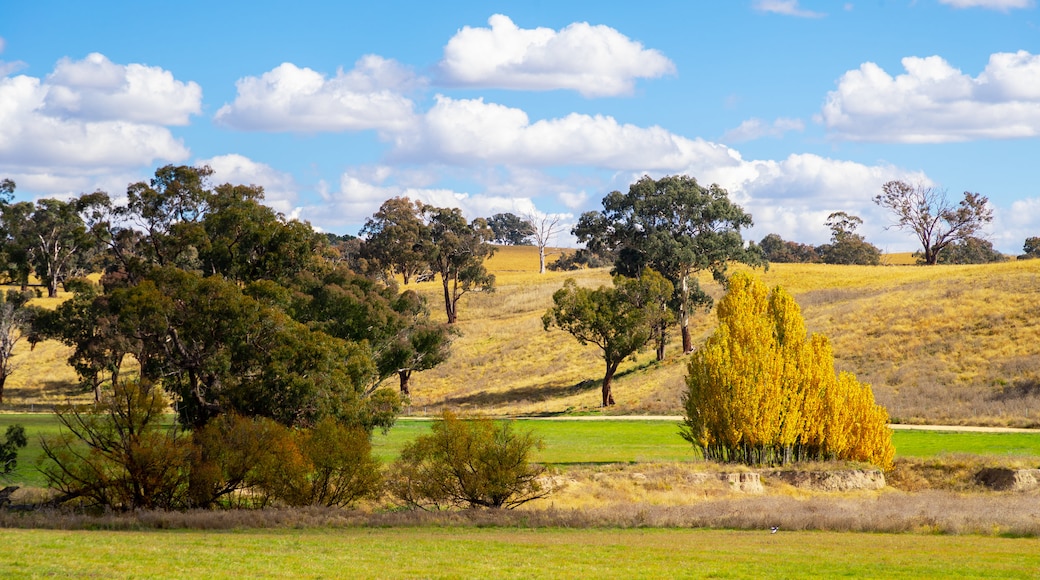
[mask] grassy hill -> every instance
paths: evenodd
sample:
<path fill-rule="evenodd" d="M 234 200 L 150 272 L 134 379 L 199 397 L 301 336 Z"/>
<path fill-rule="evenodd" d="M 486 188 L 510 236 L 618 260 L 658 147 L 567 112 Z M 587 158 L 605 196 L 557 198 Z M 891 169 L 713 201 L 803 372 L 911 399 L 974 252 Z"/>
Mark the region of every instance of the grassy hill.
<path fill-rule="evenodd" d="M 755 271 L 768 285 L 782 285 L 798 299 L 810 331 L 826 334 L 833 343 L 839 369 L 855 372 L 861 380 L 872 383 L 877 400 L 886 406 L 894 420 L 903 422 L 1027 426 L 1040 425 L 1040 260 L 973 266 L 912 267 L 908 255 L 888 256 L 889 266 L 869 267 L 791 264 L 773 264 L 768 271 Z M 433 414 L 444 408 L 500 415 L 527 414 L 601 413 L 598 388 L 605 368 L 596 346 L 582 346 L 564 331 L 543 331 L 540 317 L 551 304 L 551 295 L 569 276 L 586 286 L 611 283 L 606 269 L 539 275 L 536 247 L 504 247 L 487 263 L 499 283 L 496 293 L 466 295 L 459 304 L 458 336 L 450 360 L 436 369 L 413 375 L 410 414 Z M 622 364 L 613 388 L 618 405 L 604 412 L 614 414 L 680 414 L 685 363 L 675 331 L 666 360 L 658 364 L 649 350 Z M 22 343 L 16 360 L 20 365 L 6 388 L 4 409 L 27 410 L 32 405 L 49 405 L 74 393 L 75 374 L 62 363 L 67 352 L 60 344 L 42 343 L 32 352 Z M 444 319 L 440 281 L 413 285 L 428 296 L 433 317 Z M 702 341 L 715 326 L 714 314 L 701 311 L 692 322 L 695 341 Z M 718 298 L 723 291 L 706 277 L 701 283 Z"/>
<path fill-rule="evenodd" d="M 896 421 L 1019 426 L 1040 425 L 1040 260 L 986 265 L 921 267 L 911 265 L 909 255 L 889 256 L 890 266 L 870 267 L 797 264 L 774 264 L 755 273 L 769 285 L 782 285 L 798 299 L 810 331 L 823 333 L 832 340 L 839 369 L 852 371 L 874 387 L 875 395 Z M 459 336 L 448 363 L 414 377 L 412 412 L 429 413 L 445 407 L 499 414 L 600 412 L 598 388 L 604 365 L 596 346 L 584 347 L 563 331 L 544 332 L 539 318 L 550 305 L 552 293 L 570 276 L 585 286 L 610 284 L 607 270 L 537 274 L 537 255 L 533 248 L 506 247 L 488 263 L 499 279 L 496 294 L 464 296 L 460 308 Z M 606 413 L 680 413 L 685 365 L 676 331 L 665 362 L 657 363 L 649 350 L 622 365 L 613 389 L 618 405 Z M 714 329 L 714 313 L 702 312 L 694 320 L 694 339 L 701 342 Z M 428 294 L 433 315 L 442 317 L 438 281 L 418 286 Z M 723 291 L 706 276 L 701 283 L 718 298 Z"/>

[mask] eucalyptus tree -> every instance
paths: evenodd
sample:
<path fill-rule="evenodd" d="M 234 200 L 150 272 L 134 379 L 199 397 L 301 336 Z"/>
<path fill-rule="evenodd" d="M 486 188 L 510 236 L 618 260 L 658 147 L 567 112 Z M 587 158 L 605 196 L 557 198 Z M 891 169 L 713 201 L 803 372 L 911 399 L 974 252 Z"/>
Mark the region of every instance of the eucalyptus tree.
<path fill-rule="evenodd" d="M 478 218 L 468 224 L 459 208 L 441 208 L 424 205 L 423 210 L 426 225 L 421 244 L 426 262 L 441 278 L 448 325 L 454 324 L 458 317 L 458 303 L 462 296 L 471 292 L 494 292 L 495 276 L 487 272 L 483 262 L 494 254 L 494 247 L 489 243 L 494 235 L 483 218 Z"/>
<path fill-rule="evenodd" d="M 538 214 L 533 212 L 526 215 L 524 219 L 530 225 L 535 244 L 538 248 L 539 254 L 539 273 L 544 274 L 546 270 L 546 249 L 548 245 L 562 229 L 561 220 L 565 217 L 560 214 Z"/>
<path fill-rule="evenodd" d="M 21 239 L 25 245 L 28 262 L 37 276 L 47 288 L 49 297 L 56 297 L 59 284 L 86 266 L 93 248 L 93 239 L 88 233 L 81 217 L 76 203 L 53 199 L 43 199 L 38 201 L 23 228 Z"/>
<path fill-rule="evenodd" d="M 955 204 L 949 197 L 945 189 L 920 184 L 912 185 L 902 181 L 891 181 L 882 185 L 882 194 L 876 195 L 873 201 L 896 217 L 895 227 L 912 232 L 923 247 L 923 262 L 927 265 L 937 265 L 940 253 L 951 244 L 973 237 L 988 223 L 993 220 L 993 210 L 989 207 L 987 196 L 965 191 L 961 200 Z"/>
<path fill-rule="evenodd" d="M 486 220 L 493 233 L 492 242 L 504 245 L 532 245 L 532 237 L 536 233 L 531 221 L 511 213 L 497 213 Z"/>
<path fill-rule="evenodd" d="M 424 205 L 417 200 L 413 201 L 406 197 L 395 197 L 385 201 L 374 215 L 367 220 L 360 233 L 365 240 L 362 249 L 362 255 L 369 263 L 369 269 L 384 274 L 401 275 L 406 286 L 415 277 L 428 269 L 426 258 L 422 244 L 425 234 L 425 225 L 423 221 Z"/>
<path fill-rule="evenodd" d="M 671 317 L 665 306 L 673 291 L 671 283 L 652 269 L 646 268 L 637 279 L 614 275 L 613 287 L 587 288 L 578 286 L 573 279 L 566 280 L 564 286 L 553 294 L 553 306 L 541 317 L 545 330 L 556 327 L 571 334 L 583 345 L 590 343 L 600 347 L 603 352 L 605 371 L 601 392 L 603 407 L 615 404 L 612 394 L 612 381 L 620 363 L 644 347 Z"/>
<path fill-rule="evenodd" d="M 825 223 L 832 231 L 831 243 L 817 248 L 818 253 L 822 256 L 824 263 L 852 265 L 879 265 L 882 251 L 865 240 L 864 236 L 856 233 L 856 229 L 864 222 L 857 216 L 842 212 L 834 212 L 829 215 Z"/>
<path fill-rule="evenodd" d="M 714 184 L 706 188 L 689 176 L 677 175 L 655 180 L 646 175 L 630 186 L 628 193 L 612 192 L 602 199 L 603 211 L 583 213 L 572 233 L 592 251 L 616 251 L 614 273 L 637 277 L 645 268 L 652 268 L 667 278 L 675 286 L 671 306 L 676 313 L 681 332 L 684 353 L 692 352 L 693 344 L 689 328 L 691 312 L 697 305 L 711 305 L 711 298 L 700 286 L 696 274 L 708 270 L 718 282 L 724 282 L 729 262 L 736 261 L 755 266 L 764 263 L 756 246 L 746 247 L 740 231 L 753 225 L 751 215 L 730 200 L 726 190 Z M 659 336 L 659 356 L 663 354 L 663 336 Z"/>

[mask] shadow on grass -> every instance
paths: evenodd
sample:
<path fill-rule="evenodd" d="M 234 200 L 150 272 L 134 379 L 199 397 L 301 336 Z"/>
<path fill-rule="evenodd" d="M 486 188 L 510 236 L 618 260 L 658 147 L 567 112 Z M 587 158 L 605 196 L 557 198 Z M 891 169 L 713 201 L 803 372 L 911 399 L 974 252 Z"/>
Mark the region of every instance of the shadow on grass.
<path fill-rule="evenodd" d="M 63 381 L 44 381 L 29 387 L 8 387 L 4 389 L 4 403 L 1 408 L 6 411 L 29 412 L 47 412 L 52 410 L 55 405 L 63 404 L 69 399 L 81 399 L 87 392 L 78 383 Z"/>
<path fill-rule="evenodd" d="M 1040 398 L 1040 380 L 1034 379 L 1020 380 L 993 393 L 988 397 L 991 401 L 1004 402 L 1010 402 L 1019 401 L 1025 399 L 1031 399 Z"/>
<path fill-rule="evenodd" d="M 601 380 L 586 380 L 572 385 L 539 385 L 519 388 L 501 392 L 480 391 L 475 393 L 448 398 L 440 402 L 446 406 L 473 406 L 496 405 L 525 400 L 545 400 L 576 395 L 591 390 L 600 388 Z"/>
<path fill-rule="evenodd" d="M 447 398 L 438 404 L 446 406 L 481 406 L 505 404 L 521 401 L 541 401 L 581 394 L 587 391 L 601 388 L 603 379 L 587 379 L 572 385 L 537 385 L 496 392 L 483 391 Z M 656 361 L 649 361 L 641 364 L 614 374 L 614 380 L 645 370 L 660 364 Z M 565 412 L 540 414 L 537 416 L 554 416 L 570 413 Z"/>

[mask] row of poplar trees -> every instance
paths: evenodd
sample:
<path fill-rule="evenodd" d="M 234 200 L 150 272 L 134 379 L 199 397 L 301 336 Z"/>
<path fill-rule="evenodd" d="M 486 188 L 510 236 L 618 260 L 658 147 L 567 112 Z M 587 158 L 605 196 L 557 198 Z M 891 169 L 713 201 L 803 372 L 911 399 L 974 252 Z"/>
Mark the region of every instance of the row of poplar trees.
<path fill-rule="evenodd" d="M 717 304 L 718 327 L 705 344 L 692 355 L 688 368 L 683 437 L 701 449 L 707 460 L 753 464 L 776 464 L 807 460 L 845 460 L 862 461 L 886 468 L 892 465 L 894 453 L 886 410 L 875 403 L 871 389 L 849 372 L 835 373 L 833 352 L 827 338 L 818 334 L 808 336 L 800 309 L 792 296 L 779 287 L 769 291 L 763 283 L 744 272 L 730 278 L 728 294 Z"/>

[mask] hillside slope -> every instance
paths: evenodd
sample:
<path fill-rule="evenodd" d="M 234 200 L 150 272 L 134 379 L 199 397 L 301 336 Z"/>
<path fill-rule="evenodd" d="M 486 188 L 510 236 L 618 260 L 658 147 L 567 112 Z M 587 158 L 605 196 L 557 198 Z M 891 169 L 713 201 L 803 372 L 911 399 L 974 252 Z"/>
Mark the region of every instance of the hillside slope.
<path fill-rule="evenodd" d="M 869 267 L 792 264 L 773 264 L 768 271 L 754 271 L 769 285 L 782 285 L 797 298 L 810 331 L 822 333 L 832 339 L 838 367 L 873 385 L 876 398 L 898 422 L 1025 426 L 1040 424 L 1040 260 L 973 266 L 891 266 Z M 587 413 L 630 414 L 680 414 L 685 365 L 675 331 L 665 361 L 658 363 L 649 349 L 621 365 L 614 387 L 616 408 L 600 409 L 599 383 L 605 368 L 597 346 L 583 346 L 562 330 L 543 331 L 540 317 L 551 304 L 551 296 L 569 276 L 590 287 L 611 283 L 607 269 L 538 274 L 537 250 L 532 247 L 504 247 L 487 264 L 499 281 L 496 293 L 466 295 L 459 304 L 458 334 L 450 360 L 436 369 L 413 375 L 410 414 L 432 414 L 446 408 L 497 415 Z M 64 400 L 68 396 L 87 398 L 73 389 L 75 375 L 63 362 L 68 350 L 48 341 L 31 352 L 24 343 L 18 345 L 17 367 L 6 388 L 4 410 L 23 410 Z M 427 295 L 433 318 L 444 320 L 440 281 L 410 286 Z M 693 318 L 694 342 L 702 342 L 715 326 L 714 314 L 702 310 Z M 706 277 L 701 283 L 718 298 L 723 291 Z"/>
<path fill-rule="evenodd" d="M 755 271 L 770 286 L 781 284 L 797 298 L 810 331 L 823 333 L 832 340 L 839 370 L 849 370 L 873 386 L 877 400 L 887 407 L 894 421 L 1023 426 L 1040 424 L 1040 260 L 986 265 L 921 267 L 911 265 L 871 267 L 773 263 L 768 271 Z M 538 274 L 535 248 L 504 248 L 488 263 L 499 279 L 496 294 L 465 296 L 460 304 L 459 336 L 448 363 L 414 377 L 411 412 L 430 413 L 444 407 L 498 414 L 552 414 L 572 412 L 600 412 L 598 386 L 605 367 L 596 346 L 583 346 L 560 330 L 544 331 L 539 318 L 551 304 L 551 295 L 569 276 L 590 287 L 610 283 L 607 270 Z M 675 335 L 665 362 L 657 363 L 649 350 L 622 364 L 614 388 L 618 405 L 605 413 L 680 413 L 685 363 Z M 694 340 L 701 342 L 714 328 L 714 314 L 702 311 L 694 320 Z M 431 311 L 442 318 L 438 281 L 418 286 L 429 296 Z M 723 291 L 706 277 L 702 282 L 717 298 Z"/>

